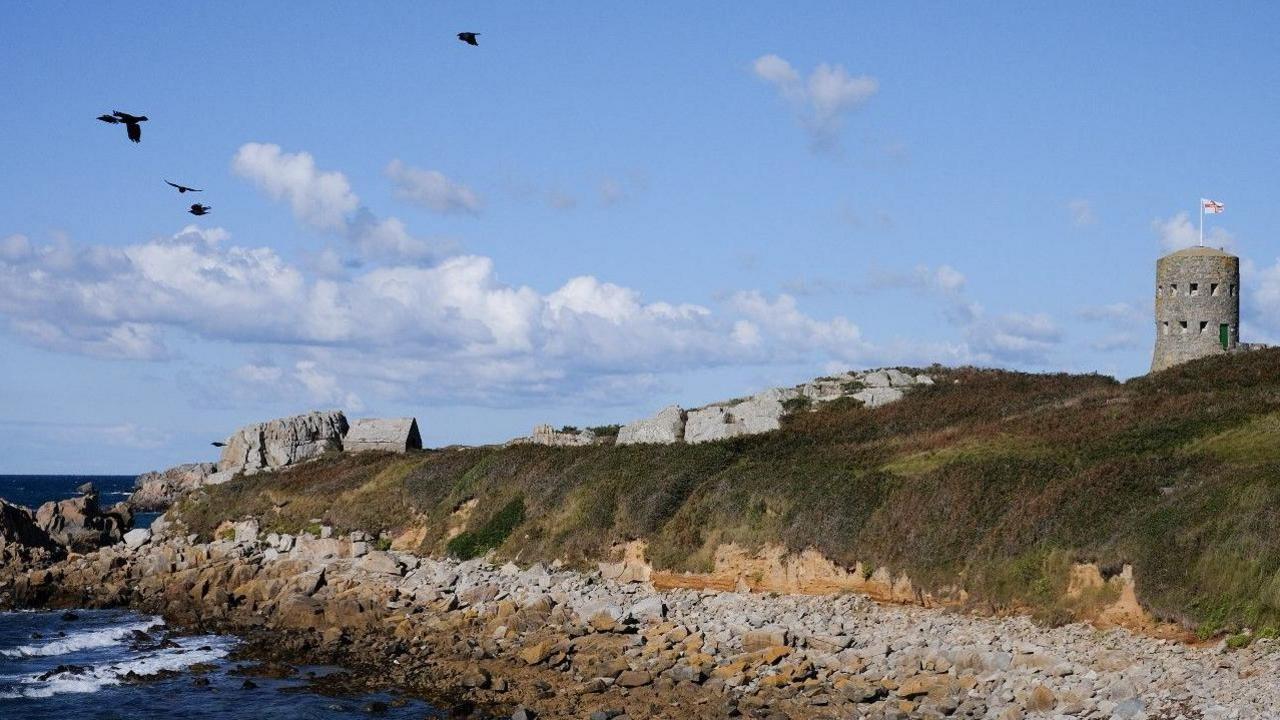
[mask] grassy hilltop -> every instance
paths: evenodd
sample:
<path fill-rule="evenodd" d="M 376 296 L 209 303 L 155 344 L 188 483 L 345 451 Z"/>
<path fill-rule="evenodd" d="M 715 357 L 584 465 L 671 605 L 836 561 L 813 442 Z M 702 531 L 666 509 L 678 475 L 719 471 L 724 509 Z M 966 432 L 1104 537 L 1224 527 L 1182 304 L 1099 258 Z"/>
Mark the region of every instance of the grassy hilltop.
<path fill-rule="evenodd" d="M 1094 561 L 1110 572 L 1131 562 L 1142 602 L 1160 618 L 1197 624 L 1205 634 L 1223 627 L 1280 628 L 1280 349 L 1206 359 L 1123 383 L 1099 375 L 1039 375 L 967 368 L 927 370 L 938 381 L 874 411 L 847 400 L 790 416 L 778 432 L 701 445 L 557 448 L 528 445 L 385 455 L 336 456 L 284 472 L 237 479 L 182 502 L 177 511 L 192 528 L 208 537 L 221 520 L 257 515 L 267 530 L 298 532 L 318 517 L 340 528 L 399 533 L 420 527 L 422 550 L 471 556 L 496 548 L 501 556 L 588 562 L 604 557 L 612 543 L 643 537 L 655 568 L 707 570 L 719 543 L 815 548 L 837 562 L 885 565 L 927 588 L 961 584 L 979 604 L 1051 608 L 1066 586 L 1065 568 L 1073 561 Z M 463 531 L 450 539 L 450 524 Z"/>

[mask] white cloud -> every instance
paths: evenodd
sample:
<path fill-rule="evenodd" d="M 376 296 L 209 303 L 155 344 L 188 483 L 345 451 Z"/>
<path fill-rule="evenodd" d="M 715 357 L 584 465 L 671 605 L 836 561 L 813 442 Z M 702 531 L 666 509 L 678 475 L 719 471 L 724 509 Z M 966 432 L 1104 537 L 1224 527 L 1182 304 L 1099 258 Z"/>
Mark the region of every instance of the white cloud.
<path fill-rule="evenodd" d="M 442 238 L 423 238 L 410 234 L 404 222 L 394 217 L 380 219 L 363 208 L 353 218 L 348 229 L 348 238 L 365 258 L 381 261 L 418 263 L 434 261 L 458 250 L 458 243 Z"/>
<path fill-rule="evenodd" d="M 117 358 L 152 359 L 167 357 L 166 337 L 176 331 L 282 357 L 267 363 L 249 363 L 230 373 L 234 382 L 291 387 L 314 402 L 352 406 L 362 402 L 363 388 L 391 394 L 420 393 L 458 397 L 544 396 L 589 389 L 627 385 L 618 378 L 720 365 L 809 361 L 825 355 L 852 362 L 872 351 L 854 324 L 841 317 L 821 321 L 804 314 L 790 296 L 769 297 L 757 292 L 739 293 L 718 310 L 693 304 L 645 301 L 638 291 L 586 276 L 574 277 L 549 294 L 499 282 L 491 258 L 469 255 L 451 257 L 431 266 L 402 264 L 353 269 L 339 275 L 315 273 L 287 262 L 269 248 L 234 245 L 222 230 L 185 230 L 171 237 L 118 247 L 54 243 L 34 248 L 23 261 L 0 260 L 0 312 L 22 339 L 54 350 Z"/>
<path fill-rule="evenodd" d="M 782 355 L 791 354 L 798 356 L 813 352 L 821 352 L 851 361 L 867 356 L 872 347 L 862 340 L 859 328 L 844 318 L 838 317 L 825 321 L 817 320 L 801 313 L 793 296 L 782 294 L 771 300 L 757 291 L 743 291 L 732 295 L 730 306 L 745 318 L 756 330 L 750 333 L 738 333 L 739 338 L 754 339 L 760 336 L 761 331 L 780 346 L 774 351 Z"/>
<path fill-rule="evenodd" d="M 1087 227 L 1096 224 L 1097 220 L 1092 204 L 1089 200 L 1083 199 L 1074 199 L 1067 204 L 1067 208 L 1070 214 L 1073 224 L 1077 227 Z"/>
<path fill-rule="evenodd" d="M 977 320 L 965 331 L 970 345 L 978 354 L 1005 361 L 1013 361 L 1036 365 L 1046 364 L 1049 360 L 1049 353 L 1061 342 L 1062 333 L 1050 316 L 1045 313 L 1026 314 L 1022 313 L 1007 313 L 994 318 Z"/>
<path fill-rule="evenodd" d="M 364 259 L 378 261 L 422 263 L 433 261 L 457 249 L 457 243 L 445 239 L 417 237 L 409 233 L 403 221 L 394 217 L 380 218 L 363 206 L 343 172 L 319 170 L 312 156 L 307 152 L 284 153 L 278 145 L 249 143 L 239 149 L 232 162 L 234 172 L 252 181 L 272 198 L 289 202 L 297 219 L 306 225 L 341 235 L 349 241 Z M 426 203 L 426 188 L 422 183 L 421 171 L 405 166 L 397 160 L 387 167 L 388 174 L 403 181 L 401 190 Z M 321 258 L 331 270 L 335 267 L 332 258 Z M 466 193 L 454 189 L 458 198 L 466 199 Z"/>
<path fill-rule="evenodd" d="M 295 362 L 293 378 L 305 388 L 311 401 L 323 405 L 333 405 L 351 411 L 358 412 L 364 408 L 364 403 L 357 394 L 341 389 L 338 376 L 320 369 L 316 361 L 306 360 Z"/>
<path fill-rule="evenodd" d="M 1163 220 L 1152 220 L 1152 227 L 1159 237 L 1161 248 L 1165 253 L 1199 245 L 1199 232 L 1198 221 L 1193 223 L 1188 212 L 1183 211 Z M 1219 227 L 1206 228 L 1204 240 L 1206 246 L 1233 250 L 1235 243 L 1235 236 Z"/>
<path fill-rule="evenodd" d="M 418 204 L 439 213 L 459 213 L 478 214 L 482 208 L 482 200 L 470 187 L 449 178 L 439 171 L 419 169 L 405 164 L 398 159 L 391 161 L 385 169 L 385 173 L 396 185 L 395 194 L 397 198 Z"/>
<path fill-rule="evenodd" d="M 1246 273 L 1242 286 L 1249 288 L 1247 298 L 1248 302 L 1242 310 L 1247 313 L 1250 321 L 1269 332 L 1275 337 L 1280 334 L 1280 259 L 1270 266 L 1258 269 L 1251 263 L 1242 263 L 1242 272 Z M 1242 337 L 1244 342 L 1259 340 Z"/>
<path fill-rule="evenodd" d="M 233 158 L 232 167 L 235 173 L 252 181 L 276 200 L 284 199 L 289 202 L 295 215 L 300 221 L 321 229 L 340 231 L 346 228 L 346 218 L 359 207 L 359 199 L 352 191 L 347 178 L 340 172 L 318 170 L 313 157 L 307 152 L 284 153 L 278 144 L 249 143 L 242 146 Z"/>
<path fill-rule="evenodd" d="M 1151 317 L 1151 313 L 1141 310 L 1133 304 L 1125 302 L 1118 302 L 1097 306 L 1089 306 L 1081 309 L 1076 315 L 1085 321 L 1106 322 L 1116 326 L 1123 326 L 1147 322 Z"/>
<path fill-rule="evenodd" d="M 845 116 L 871 98 L 880 89 L 876 78 L 866 75 L 852 76 L 840 65 L 819 64 L 805 80 L 788 61 L 774 54 L 760 56 L 753 64 L 753 71 L 758 78 L 774 86 L 783 98 L 795 106 L 815 150 L 830 150 L 836 147 Z"/>

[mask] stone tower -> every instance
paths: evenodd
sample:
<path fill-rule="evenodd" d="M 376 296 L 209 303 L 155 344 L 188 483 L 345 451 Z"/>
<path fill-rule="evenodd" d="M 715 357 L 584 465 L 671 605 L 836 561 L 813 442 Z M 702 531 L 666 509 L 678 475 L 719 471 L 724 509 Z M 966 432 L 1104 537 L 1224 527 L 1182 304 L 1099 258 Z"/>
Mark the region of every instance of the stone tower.
<path fill-rule="evenodd" d="M 1233 351 L 1238 347 L 1240 278 L 1238 257 L 1210 247 L 1191 247 L 1166 255 L 1158 260 L 1155 302 L 1156 339 L 1151 369 L 1155 372 L 1196 358 Z"/>

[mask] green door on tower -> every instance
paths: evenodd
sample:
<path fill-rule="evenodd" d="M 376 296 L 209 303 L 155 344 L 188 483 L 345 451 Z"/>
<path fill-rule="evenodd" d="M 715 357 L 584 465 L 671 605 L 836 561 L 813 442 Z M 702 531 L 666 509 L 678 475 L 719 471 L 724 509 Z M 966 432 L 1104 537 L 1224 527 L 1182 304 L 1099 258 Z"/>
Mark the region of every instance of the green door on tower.
<path fill-rule="evenodd" d="M 1220 336 L 1220 342 L 1223 349 L 1227 350 L 1229 346 L 1229 324 L 1220 324 L 1219 332 Z"/>

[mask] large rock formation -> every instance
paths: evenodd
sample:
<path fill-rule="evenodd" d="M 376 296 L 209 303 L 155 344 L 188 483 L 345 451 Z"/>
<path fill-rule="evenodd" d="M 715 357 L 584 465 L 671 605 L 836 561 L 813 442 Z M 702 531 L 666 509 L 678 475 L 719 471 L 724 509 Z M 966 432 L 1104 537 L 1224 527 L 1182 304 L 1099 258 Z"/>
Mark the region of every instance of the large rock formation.
<path fill-rule="evenodd" d="M 67 500 L 46 502 L 34 512 L 35 524 L 55 543 L 75 552 L 88 552 L 102 546 L 118 543 L 133 524 L 133 513 L 124 502 L 103 510 L 99 505 L 96 492 Z"/>
<path fill-rule="evenodd" d="M 616 442 L 617 445 L 639 444 L 670 444 L 683 439 L 686 425 L 686 413 L 679 405 L 670 405 L 652 417 L 636 421 L 623 426 L 619 431 Z"/>
<path fill-rule="evenodd" d="M 242 472 L 247 474 L 276 469 L 319 457 L 327 451 L 339 451 L 343 449 L 343 438 L 348 429 L 347 420 L 341 411 L 314 412 L 260 423 L 241 428 L 228 439 L 219 461 L 215 481 L 226 480 L 224 476 Z"/>
<path fill-rule="evenodd" d="M 517 438 L 508 442 L 507 445 L 533 444 L 557 447 L 567 447 L 593 445 L 596 441 L 596 435 L 591 429 L 580 430 L 560 431 L 554 430 L 551 425 L 541 424 L 534 427 L 532 436 Z"/>
<path fill-rule="evenodd" d="M 795 392 L 774 388 L 741 401 L 716 404 L 688 411 L 684 440 L 689 443 L 709 442 L 743 435 L 767 432 L 781 428 L 781 419 L 786 411 L 782 403 L 794 396 Z"/>
<path fill-rule="evenodd" d="M 416 419 L 411 417 L 404 418 L 368 418 L 355 420 L 351 425 L 343 440 L 343 450 L 349 452 L 379 450 L 403 453 L 409 450 L 422 448 L 422 442 Z"/>
<path fill-rule="evenodd" d="M 150 472 L 139 475 L 135 482 L 134 490 L 127 501 L 131 507 L 140 511 L 160 511 L 166 509 L 182 494 L 206 484 L 217 469 L 213 463 L 190 463 L 176 466 L 160 472 Z"/>
<path fill-rule="evenodd" d="M 52 548 L 54 544 L 46 532 L 37 525 L 33 512 L 25 507 L 13 504 L 0 498 L 0 547 L 11 545 L 34 547 Z"/>

